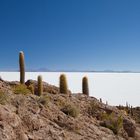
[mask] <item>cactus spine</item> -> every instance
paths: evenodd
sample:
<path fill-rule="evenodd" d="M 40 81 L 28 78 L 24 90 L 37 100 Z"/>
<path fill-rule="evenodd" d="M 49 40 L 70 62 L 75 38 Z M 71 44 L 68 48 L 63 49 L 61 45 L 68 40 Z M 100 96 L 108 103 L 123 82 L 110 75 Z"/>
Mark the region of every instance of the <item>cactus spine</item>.
<path fill-rule="evenodd" d="M 43 87 L 42 80 L 42 76 L 38 76 L 38 95 L 40 96 L 43 92 Z"/>
<path fill-rule="evenodd" d="M 20 83 L 23 84 L 25 83 L 25 66 L 24 57 L 24 53 L 21 51 L 19 54 L 19 59 L 20 73 Z"/>
<path fill-rule="evenodd" d="M 88 78 L 87 77 L 83 77 L 82 82 L 82 90 L 83 94 L 87 95 L 88 97 L 89 95 L 89 91 L 88 82 Z"/>
<path fill-rule="evenodd" d="M 61 75 L 60 76 L 60 82 L 59 80 L 60 88 L 60 93 L 67 94 L 68 93 L 67 80 L 65 75 L 63 74 Z"/>

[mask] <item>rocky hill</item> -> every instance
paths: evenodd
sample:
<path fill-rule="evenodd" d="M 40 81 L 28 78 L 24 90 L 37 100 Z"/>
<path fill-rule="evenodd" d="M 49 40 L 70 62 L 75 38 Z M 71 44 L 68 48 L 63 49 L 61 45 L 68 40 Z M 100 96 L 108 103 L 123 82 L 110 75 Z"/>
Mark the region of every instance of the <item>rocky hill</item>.
<path fill-rule="evenodd" d="M 120 110 L 116 107 L 110 106 L 105 104 L 93 97 L 89 97 L 80 93 L 76 94 L 72 94 L 69 90 L 69 95 L 61 94 L 59 92 L 59 88 L 48 84 L 47 83 L 43 83 L 44 90 L 43 95 L 39 96 L 33 94 L 31 88 L 29 88 L 31 84 L 35 87 L 35 94 L 37 92 L 36 88 L 37 84 L 36 81 L 28 80 L 25 85 L 21 85 L 17 82 L 8 82 L 1 79 L 0 82 L 0 140 L 140 140 L 140 133 L 139 124 L 134 121 L 135 117 L 131 118 L 124 110 Z M 137 111 L 137 118 L 139 113 Z"/>

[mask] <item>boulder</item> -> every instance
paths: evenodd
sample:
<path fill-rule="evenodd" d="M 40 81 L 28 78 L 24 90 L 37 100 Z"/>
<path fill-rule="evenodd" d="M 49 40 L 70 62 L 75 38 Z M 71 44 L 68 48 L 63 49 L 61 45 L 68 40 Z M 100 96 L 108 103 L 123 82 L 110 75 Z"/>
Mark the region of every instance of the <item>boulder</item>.
<path fill-rule="evenodd" d="M 127 133 L 129 137 L 135 137 L 135 134 L 136 126 L 134 121 L 130 119 L 126 118 L 124 118 L 123 121 L 123 127 L 124 129 Z"/>

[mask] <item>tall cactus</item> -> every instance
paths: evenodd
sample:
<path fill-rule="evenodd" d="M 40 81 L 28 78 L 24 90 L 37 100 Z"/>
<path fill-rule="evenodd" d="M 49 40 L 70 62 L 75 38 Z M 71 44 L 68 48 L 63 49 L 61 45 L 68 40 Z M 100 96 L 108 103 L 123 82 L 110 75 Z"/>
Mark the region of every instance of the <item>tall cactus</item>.
<path fill-rule="evenodd" d="M 38 78 L 38 93 L 39 97 L 43 92 L 43 89 L 42 76 L 39 75 Z"/>
<path fill-rule="evenodd" d="M 82 82 L 82 90 L 83 94 L 87 95 L 88 97 L 89 95 L 89 91 L 88 82 L 88 78 L 87 77 L 83 77 Z"/>
<path fill-rule="evenodd" d="M 68 94 L 67 80 L 65 75 L 63 74 L 61 75 L 60 76 L 60 82 L 59 80 L 60 88 L 60 93 L 67 94 Z"/>
<path fill-rule="evenodd" d="M 24 53 L 21 51 L 19 54 L 19 60 L 20 74 L 20 83 L 23 84 L 25 83 L 25 66 L 24 57 Z"/>

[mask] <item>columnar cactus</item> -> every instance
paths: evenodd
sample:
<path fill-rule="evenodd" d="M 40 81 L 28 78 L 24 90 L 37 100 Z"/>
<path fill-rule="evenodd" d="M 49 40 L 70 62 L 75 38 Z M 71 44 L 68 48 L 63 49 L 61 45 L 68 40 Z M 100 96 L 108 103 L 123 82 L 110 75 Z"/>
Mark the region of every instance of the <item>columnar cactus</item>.
<path fill-rule="evenodd" d="M 131 105 L 131 116 L 133 116 L 133 107 Z"/>
<path fill-rule="evenodd" d="M 38 76 L 38 93 L 39 97 L 43 92 L 43 89 L 42 76 Z"/>
<path fill-rule="evenodd" d="M 87 95 L 88 97 L 89 95 L 89 91 L 88 82 L 88 78 L 87 77 L 83 77 L 82 82 L 82 90 L 83 94 Z"/>
<path fill-rule="evenodd" d="M 100 103 L 102 103 L 102 98 L 99 99 Z"/>
<path fill-rule="evenodd" d="M 25 83 L 25 66 L 24 57 L 24 53 L 21 51 L 19 54 L 19 60 L 20 74 L 20 83 L 23 84 Z"/>
<path fill-rule="evenodd" d="M 60 74 L 60 79 L 59 83 L 60 87 L 60 93 L 67 94 L 68 94 L 67 80 L 65 75 L 63 73 L 61 76 Z"/>

